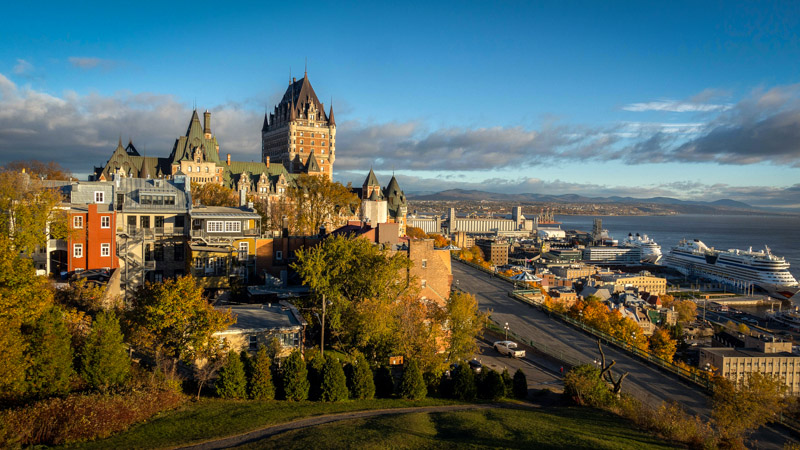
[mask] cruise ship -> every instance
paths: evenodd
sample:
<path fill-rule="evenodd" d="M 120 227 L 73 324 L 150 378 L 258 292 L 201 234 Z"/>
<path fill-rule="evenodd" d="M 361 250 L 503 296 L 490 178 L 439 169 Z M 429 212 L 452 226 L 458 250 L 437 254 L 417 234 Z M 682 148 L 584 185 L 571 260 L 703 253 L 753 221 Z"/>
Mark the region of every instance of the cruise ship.
<path fill-rule="evenodd" d="M 623 241 L 622 246 L 641 248 L 641 255 L 642 261 L 655 264 L 659 263 L 662 258 L 661 246 L 646 235 L 640 235 L 639 233 L 633 234 L 629 233 L 627 238 Z"/>
<path fill-rule="evenodd" d="M 706 246 L 702 241 L 696 239 L 692 241 L 683 240 L 667 254 L 664 260 L 665 265 L 674 269 L 685 275 L 690 275 L 712 280 L 744 288 L 755 285 L 776 298 L 788 299 L 800 291 L 800 286 L 788 269 L 790 265 L 784 258 L 773 255 L 768 247 L 760 251 L 732 249 L 725 251 Z"/>

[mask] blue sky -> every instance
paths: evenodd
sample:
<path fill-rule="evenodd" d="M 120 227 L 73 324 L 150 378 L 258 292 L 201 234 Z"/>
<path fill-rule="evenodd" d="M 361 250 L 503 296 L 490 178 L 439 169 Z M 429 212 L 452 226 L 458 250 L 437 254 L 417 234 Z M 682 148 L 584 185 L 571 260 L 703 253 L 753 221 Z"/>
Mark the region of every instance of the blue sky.
<path fill-rule="evenodd" d="M 336 177 L 360 183 L 371 165 L 386 179 L 394 169 L 407 191 L 428 191 L 456 187 L 517 192 L 578 193 L 586 195 L 662 195 L 709 199 L 726 197 L 800 208 L 800 113 L 797 80 L 800 69 L 800 10 L 797 3 L 707 2 L 577 2 L 275 3 L 194 2 L 59 4 L 5 5 L 6 21 L 0 35 L 0 162 L 32 156 L 56 160 L 80 174 L 106 161 L 120 134 L 154 155 L 167 155 L 176 136 L 185 130 L 192 104 L 212 110 L 222 152 L 244 160 L 259 159 L 260 115 L 279 100 L 291 74 L 302 77 L 305 57 L 314 88 L 326 106 L 333 98 L 338 126 Z"/>

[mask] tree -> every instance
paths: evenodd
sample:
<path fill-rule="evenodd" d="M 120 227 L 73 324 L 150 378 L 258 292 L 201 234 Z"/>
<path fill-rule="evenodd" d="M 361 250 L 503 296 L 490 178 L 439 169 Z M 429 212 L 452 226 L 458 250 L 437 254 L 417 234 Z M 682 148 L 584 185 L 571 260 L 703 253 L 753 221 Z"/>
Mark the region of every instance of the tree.
<path fill-rule="evenodd" d="M 200 356 L 206 354 L 206 350 L 220 344 L 214 334 L 225 329 L 235 321 L 229 311 L 219 311 L 214 309 L 203 296 L 203 290 L 192 277 L 186 276 L 175 280 L 169 279 L 159 283 L 147 283 L 137 291 L 131 309 L 128 313 L 128 321 L 133 341 L 139 345 L 152 351 L 159 365 L 163 356 L 170 360 L 173 373 L 178 360 L 191 363 Z"/>
<path fill-rule="evenodd" d="M 290 219 L 291 231 L 303 235 L 315 235 L 323 225 L 329 225 L 335 228 L 345 224 L 347 219 L 357 210 L 360 202 L 357 196 L 353 194 L 349 186 L 344 186 L 340 183 L 334 182 L 323 176 L 312 176 L 301 173 L 287 191 L 287 197 L 294 206 L 294 217 Z"/>
<path fill-rule="evenodd" d="M 740 333 L 744 334 L 748 334 L 750 333 L 750 329 L 747 325 L 743 323 L 739 323 L 736 327 L 736 330 Z"/>
<path fill-rule="evenodd" d="M 244 365 L 238 353 L 231 349 L 228 353 L 226 363 L 219 372 L 219 375 L 215 383 L 217 395 L 223 398 L 230 398 L 241 399 L 247 397 L 246 389 L 247 385 Z"/>
<path fill-rule="evenodd" d="M 420 228 L 411 226 L 407 226 L 406 231 L 406 236 L 413 239 L 422 239 L 427 238 L 427 234 Z"/>
<path fill-rule="evenodd" d="M 783 380 L 775 376 L 755 372 L 748 375 L 739 386 L 724 378 L 718 376 L 714 381 L 714 391 L 712 399 L 712 418 L 723 444 L 728 447 L 743 447 L 743 440 L 749 433 L 779 416 L 788 404 L 788 399 L 785 395 L 787 388 Z"/>
<path fill-rule="evenodd" d="M 504 367 L 503 371 L 502 371 L 501 375 L 505 388 L 504 397 L 511 398 L 513 395 L 513 380 L 507 368 Z"/>
<path fill-rule="evenodd" d="M 487 315 L 479 312 L 477 301 L 473 295 L 460 291 L 455 291 L 451 293 L 446 306 L 449 327 L 448 360 L 461 360 L 469 357 L 477 351 L 476 338 L 483 328 L 486 322 Z"/>
<path fill-rule="evenodd" d="M 481 397 L 486 399 L 495 400 L 502 398 L 505 394 L 505 386 L 501 375 L 497 371 L 489 369 L 483 375 L 480 385 L 480 391 L 479 393 Z"/>
<path fill-rule="evenodd" d="M 435 302 L 420 299 L 414 294 L 400 296 L 395 303 L 395 324 L 393 328 L 396 332 L 394 349 L 396 354 L 403 354 L 408 359 L 414 360 L 423 372 L 439 372 L 444 368 L 446 353 L 440 351 L 442 344 L 445 340 L 446 332 L 447 311 Z"/>
<path fill-rule="evenodd" d="M 662 307 L 666 308 L 670 308 L 672 307 L 675 300 L 673 295 L 668 294 L 662 294 L 659 298 L 661 301 Z"/>
<path fill-rule="evenodd" d="M 313 349 L 305 354 L 309 357 L 307 365 L 309 388 L 308 400 L 321 400 L 323 380 L 323 372 L 325 363 L 325 359 L 321 356 L 320 352 L 314 352 L 317 349 Z M 313 356 L 309 356 L 313 351 Z"/>
<path fill-rule="evenodd" d="M 344 400 L 348 398 L 348 391 L 346 377 L 341 363 L 334 357 L 328 354 L 325 358 L 322 375 L 322 386 L 320 400 L 328 402 L 336 402 Z"/>
<path fill-rule="evenodd" d="M 427 394 L 427 388 L 421 371 L 418 364 L 414 360 L 410 360 L 406 363 L 399 387 L 399 392 L 400 397 L 408 399 L 416 400 L 425 398 Z"/>
<path fill-rule="evenodd" d="M 27 344 L 24 339 L 19 326 L 8 319 L 0 318 L 0 401 L 21 396 L 25 391 L 25 377 L 27 366 L 27 361 L 25 356 L 27 353 Z"/>
<path fill-rule="evenodd" d="M 372 372 L 364 355 L 359 353 L 352 365 L 350 372 L 351 376 L 348 381 L 350 392 L 353 399 L 373 399 L 376 389 Z"/>
<path fill-rule="evenodd" d="M 95 319 L 92 329 L 84 345 L 81 357 L 81 374 L 90 387 L 104 391 L 112 387 L 122 385 L 127 379 L 130 373 L 130 364 L 119 323 L 115 312 L 100 312 Z"/>
<path fill-rule="evenodd" d="M 656 356 L 669 362 L 672 362 L 677 346 L 677 342 L 671 338 L 669 333 L 658 327 L 650 338 L 649 341 L 649 345 L 652 353 Z"/>
<path fill-rule="evenodd" d="M 690 300 L 683 300 L 681 301 L 675 301 L 673 304 L 675 310 L 678 314 L 678 320 L 681 322 L 690 322 L 695 320 L 697 315 L 697 304 Z"/>
<path fill-rule="evenodd" d="M 527 398 L 528 392 L 527 379 L 525 375 L 521 369 L 517 369 L 513 378 L 513 394 L 515 398 L 519 399 L 523 399 Z"/>
<path fill-rule="evenodd" d="M 251 377 L 248 384 L 249 390 L 249 398 L 257 400 L 271 400 L 275 398 L 275 390 L 272 378 L 271 369 L 271 360 L 264 345 L 260 345 L 253 361 Z"/>
<path fill-rule="evenodd" d="M 105 291 L 103 287 L 83 279 L 81 279 L 71 283 L 67 287 L 56 290 L 54 300 L 59 304 L 93 314 L 103 309 L 103 298 Z"/>
<path fill-rule="evenodd" d="M 464 363 L 451 372 L 452 380 L 452 394 L 454 398 L 466 401 L 471 401 L 475 399 L 477 392 L 474 373 L 469 367 L 468 364 Z"/>
<path fill-rule="evenodd" d="M 306 400 L 308 397 L 309 388 L 308 373 L 305 362 L 299 350 L 295 349 L 284 362 L 283 367 L 282 376 L 283 390 L 286 400 L 295 401 Z"/>
<path fill-rule="evenodd" d="M 394 394 L 394 380 L 390 368 L 386 366 L 381 366 L 374 372 L 374 379 L 376 391 L 376 396 L 380 398 L 391 398 Z"/>
<path fill-rule="evenodd" d="M 239 197 L 237 192 L 220 184 L 212 183 L 207 183 L 203 184 L 197 183 L 191 183 L 191 193 L 193 204 L 197 205 L 214 206 L 221 206 L 234 207 L 239 206 Z"/>
<path fill-rule="evenodd" d="M 2 168 L 6 171 L 20 173 L 23 171 L 35 179 L 58 180 L 69 180 L 73 178 L 73 174 L 54 161 L 43 162 L 36 160 L 17 160 L 8 163 Z"/>
<path fill-rule="evenodd" d="M 574 367 L 568 371 L 564 378 L 564 395 L 573 401 L 578 404 L 586 404 L 594 407 L 607 405 L 613 399 L 608 385 L 603 379 L 601 373 L 601 369 L 591 364 L 586 364 Z"/>
<path fill-rule="evenodd" d="M 291 266 L 316 296 L 300 306 L 317 310 L 327 322 L 322 331 L 330 330 L 332 336 L 347 350 L 355 348 L 370 356 L 373 362 L 387 357 L 391 348 L 394 301 L 411 288 L 408 282 L 398 280 L 400 274 L 411 266 L 407 256 L 400 252 L 392 254 L 372 244 L 368 240 L 346 236 L 331 236 L 315 247 L 296 252 L 297 261 Z M 326 311 L 321 309 L 325 298 Z"/>
<path fill-rule="evenodd" d="M 27 352 L 26 357 L 30 362 L 26 375 L 27 383 L 27 390 L 30 395 L 41 398 L 49 396 L 68 393 L 70 385 L 70 380 L 74 373 L 73 362 L 73 353 L 70 337 L 63 320 L 63 312 L 60 307 L 54 306 L 38 318 L 27 335 Z"/>
<path fill-rule="evenodd" d="M 193 366 L 194 376 L 198 388 L 196 398 L 198 401 L 203 388 L 210 380 L 214 378 L 219 371 L 227 363 L 227 345 L 221 346 L 209 346 L 197 353 L 198 359 Z"/>

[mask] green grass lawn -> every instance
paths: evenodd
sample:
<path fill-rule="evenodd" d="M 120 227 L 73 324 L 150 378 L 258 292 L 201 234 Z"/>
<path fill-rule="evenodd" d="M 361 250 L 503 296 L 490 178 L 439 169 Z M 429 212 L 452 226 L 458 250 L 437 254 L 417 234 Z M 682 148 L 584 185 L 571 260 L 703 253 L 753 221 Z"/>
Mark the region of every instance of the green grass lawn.
<path fill-rule="evenodd" d="M 269 439 L 253 443 L 239 448 L 269 448 L 292 449 L 325 448 L 462 448 L 466 447 L 479 448 L 594 449 L 642 449 L 675 448 L 668 443 L 636 430 L 620 418 L 604 412 L 587 408 L 565 407 L 542 410 L 500 409 L 437 413 L 417 413 L 343 421 L 284 433 Z"/>
<path fill-rule="evenodd" d="M 128 430 L 107 439 L 70 445 L 75 448 L 151 448 L 166 447 L 189 444 L 213 438 L 229 436 L 280 423 L 288 422 L 296 419 L 318 415 L 360 410 L 458 404 L 454 401 L 441 399 L 427 399 L 419 401 L 411 401 L 395 399 L 355 400 L 339 403 L 268 401 L 245 401 L 214 399 L 204 399 L 198 402 L 190 402 L 175 410 L 159 414 L 147 422 L 135 425 Z"/>

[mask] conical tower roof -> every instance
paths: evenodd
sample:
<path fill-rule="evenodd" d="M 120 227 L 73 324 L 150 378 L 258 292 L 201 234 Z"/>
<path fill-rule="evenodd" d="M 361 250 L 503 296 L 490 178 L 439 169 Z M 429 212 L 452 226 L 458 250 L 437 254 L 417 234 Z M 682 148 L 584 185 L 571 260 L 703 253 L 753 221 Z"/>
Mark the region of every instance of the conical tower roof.
<path fill-rule="evenodd" d="M 364 187 L 375 186 L 380 187 L 380 185 L 374 172 L 371 168 L 369 173 L 362 186 Z"/>

